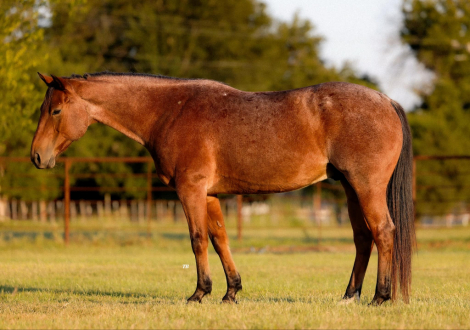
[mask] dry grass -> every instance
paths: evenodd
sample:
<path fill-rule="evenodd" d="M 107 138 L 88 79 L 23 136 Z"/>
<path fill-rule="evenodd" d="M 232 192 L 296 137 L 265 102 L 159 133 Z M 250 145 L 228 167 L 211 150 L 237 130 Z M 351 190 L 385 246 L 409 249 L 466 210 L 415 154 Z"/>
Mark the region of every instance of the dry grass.
<path fill-rule="evenodd" d="M 106 241 L 76 242 L 65 249 L 57 242 L 23 239 L 2 243 L 0 257 L 0 328 L 363 328 L 468 328 L 470 324 L 470 249 L 465 248 L 470 236 L 470 230 L 419 230 L 418 236 L 426 250 L 420 250 L 414 261 L 414 275 L 412 299 L 409 306 L 401 302 L 389 303 L 377 308 L 367 306 L 373 295 L 376 272 L 376 254 L 372 259 L 365 281 L 361 304 L 337 305 L 348 281 L 354 258 L 348 229 L 325 229 L 322 234 L 323 243 L 329 239 L 332 247 L 329 251 L 298 253 L 261 253 L 260 246 L 275 248 L 288 247 L 297 241 L 299 246 L 312 246 L 315 231 L 306 234 L 303 228 L 279 230 L 247 230 L 245 243 L 235 243 L 234 256 L 242 276 L 244 289 L 239 295 L 239 305 L 221 305 L 220 301 L 225 292 L 225 279 L 217 256 L 212 251 L 210 257 L 214 286 L 212 295 L 205 298 L 202 304 L 186 305 L 186 298 L 193 292 L 195 284 L 195 263 L 184 228 L 174 227 L 161 231 L 151 243 L 136 240 L 132 245 Z M 189 264 L 189 269 L 183 269 L 182 264 Z M 257 245 L 249 249 L 254 241 Z M 258 251 L 247 253 L 241 251 Z"/>

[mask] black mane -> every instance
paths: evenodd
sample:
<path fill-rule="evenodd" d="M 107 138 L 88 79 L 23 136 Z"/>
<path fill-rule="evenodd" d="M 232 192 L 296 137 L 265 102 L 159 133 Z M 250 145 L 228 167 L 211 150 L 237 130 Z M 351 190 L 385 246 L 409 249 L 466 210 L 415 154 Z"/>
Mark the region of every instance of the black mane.
<path fill-rule="evenodd" d="M 181 80 L 198 80 L 198 78 L 182 78 L 166 76 L 158 74 L 158 75 L 143 73 L 120 73 L 116 72 L 102 71 L 104 72 L 90 73 L 86 73 L 83 75 L 73 74 L 69 77 L 65 77 L 65 78 L 74 79 L 80 79 L 81 78 L 86 80 L 89 77 L 110 76 L 130 76 L 147 77 L 164 79 Z"/>

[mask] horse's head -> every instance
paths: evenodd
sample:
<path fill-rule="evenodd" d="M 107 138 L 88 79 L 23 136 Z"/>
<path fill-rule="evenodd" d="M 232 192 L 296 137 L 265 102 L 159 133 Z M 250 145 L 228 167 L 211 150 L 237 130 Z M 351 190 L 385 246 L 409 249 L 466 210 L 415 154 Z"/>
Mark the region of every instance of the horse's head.
<path fill-rule="evenodd" d="M 71 143 L 83 136 L 92 120 L 87 111 L 86 102 L 77 95 L 74 90 L 68 79 L 59 78 L 54 76 L 48 77 L 38 73 L 40 78 L 45 82 L 48 87 L 44 101 L 41 107 L 41 113 L 37 129 L 32 142 L 31 151 L 31 159 L 34 165 L 40 169 L 54 167 L 56 158 L 59 154 L 66 150 Z"/>

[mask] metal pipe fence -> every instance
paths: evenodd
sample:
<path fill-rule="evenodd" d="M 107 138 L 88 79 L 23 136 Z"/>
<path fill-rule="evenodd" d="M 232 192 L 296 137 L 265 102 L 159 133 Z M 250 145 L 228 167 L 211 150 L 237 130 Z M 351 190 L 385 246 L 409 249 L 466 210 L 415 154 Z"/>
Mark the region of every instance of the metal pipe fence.
<path fill-rule="evenodd" d="M 145 217 L 148 237 L 151 233 L 151 221 L 161 218 L 170 218 L 177 219 L 177 213 L 184 217 L 178 200 L 161 200 L 152 198 L 152 194 L 175 192 L 172 188 L 154 184 L 158 176 L 154 171 L 154 165 L 152 157 L 64 157 L 57 160 L 58 164 L 63 164 L 63 171 L 47 174 L 47 177 L 61 179 L 62 185 L 34 187 L 42 191 L 51 190 L 63 191 L 63 200 L 49 201 L 20 200 L 10 199 L 8 208 L 0 199 L 0 216 L 9 212 L 8 217 L 12 219 L 21 219 L 44 220 L 45 214 L 52 218 L 64 218 L 64 240 L 67 245 L 70 239 L 70 219 L 85 218 L 93 213 L 97 215 L 98 219 L 111 215 L 129 219 L 140 224 Z M 439 203 L 453 205 L 460 202 L 459 218 L 464 226 L 468 223 L 469 213 L 468 198 L 463 197 L 468 190 L 470 198 L 470 180 L 444 180 L 450 175 L 442 169 L 445 162 L 458 161 L 455 168 L 459 175 L 470 177 L 470 171 L 466 170 L 470 156 L 421 156 L 414 157 L 413 168 L 413 197 L 415 208 L 415 216 L 425 220 L 434 214 L 430 211 L 438 212 L 434 215 L 445 217 L 444 222 L 448 225 L 450 217 L 448 209 L 436 207 Z M 346 200 L 341 185 L 325 181 L 316 184 L 312 197 L 298 197 L 294 202 L 292 195 L 283 195 L 283 199 L 294 203 L 300 212 L 308 212 L 307 218 L 313 221 L 317 227 L 321 238 L 321 227 L 328 215 L 325 215 L 325 204 L 337 209 L 335 218 L 347 219 Z M 226 213 L 231 212 L 236 219 L 237 239 L 242 240 L 243 217 L 247 220 L 254 209 L 250 196 L 232 196 L 227 199 L 222 199 L 222 206 Z M 82 163 L 113 163 L 146 164 L 144 173 L 87 173 L 70 171 L 76 165 Z M 145 180 L 145 184 L 137 186 L 113 186 L 109 185 L 93 186 L 74 186 L 73 179 L 106 179 L 108 178 Z M 145 193 L 145 198 L 134 200 L 121 199 L 111 201 L 109 193 L 138 192 Z M 7 167 L 7 163 L 29 163 L 30 159 L 26 157 L 0 157 L 0 178 Z M 105 200 L 92 200 L 72 199 L 73 195 L 82 192 L 105 193 Z M 441 191 L 446 189 L 458 190 L 458 194 L 440 196 L 438 199 L 429 198 L 429 191 Z M 20 181 L 35 177 L 34 173 L 14 173 Z M 9 187 L 7 193 L 31 189 L 32 187 L 23 186 L 19 185 Z M 437 166 L 428 166 L 433 162 L 438 162 Z M 434 180 L 437 176 L 441 179 L 437 184 Z M 259 202 L 257 213 L 263 208 Z M 6 192 L 0 188 L 0 196 Z M 308 209 L 302 207 L 305 203 L 309 205 Z"/>

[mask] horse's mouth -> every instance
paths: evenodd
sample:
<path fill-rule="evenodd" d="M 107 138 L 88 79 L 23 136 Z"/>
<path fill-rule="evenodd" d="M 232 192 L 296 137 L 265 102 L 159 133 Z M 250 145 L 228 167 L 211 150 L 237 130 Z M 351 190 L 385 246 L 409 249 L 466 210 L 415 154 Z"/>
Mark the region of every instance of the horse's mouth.
<path fill-rule="evenodd" d="M 56 163 L 56 157 L 54 156 L 52 156 L 49 161 L 46 167 L 46 168 L 50 168 L 49 169 L 54 167 Z"/>

